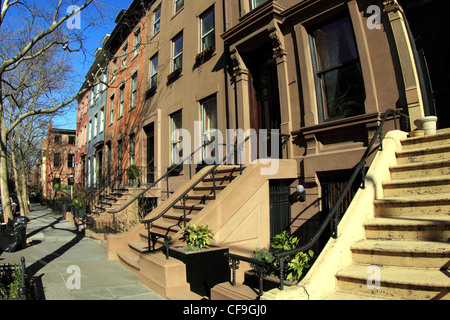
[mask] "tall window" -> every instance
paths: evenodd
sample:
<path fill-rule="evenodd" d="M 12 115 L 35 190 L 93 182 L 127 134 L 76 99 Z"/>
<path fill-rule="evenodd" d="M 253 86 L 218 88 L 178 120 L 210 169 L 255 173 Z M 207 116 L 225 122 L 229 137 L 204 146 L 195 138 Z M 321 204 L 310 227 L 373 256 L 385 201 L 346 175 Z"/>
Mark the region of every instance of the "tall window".
<path fill-rule="evenodd" d="M 160 6 L 154 11 L 153 16 L 153 35 L 157 33 L 160 29 L 161 10 L 161 6 Z"/>
<path fill-rule="evenodd" d="M 117 69 L 117 58 L 114 58 L 112 64 L 112 74 L 111 83 L 115 81 L 116 77 Z"/>
<path fill-rule="evenodd" d="M 120 119 L 123 115 L 124 107 L 124 98 L 125 84 L 122 84 L 121 88 L 120 86 L 120 94 L 119 111 L 119 117 Z"/>
<path fill-rule="evenodd" d="M 217 145 L 210 144 L 214 141 L 216 135 L 217 127 L 217 99 L 215 95 L 202 101 L 201 102 L 202 124 L 202 144 L 208 144 L 203 151 L 203 158 L 214 157 L 215 153 L 211 150 L 216 149 Z"/>
<path fill-rule="evenodd" d="M 267 0 L 249 0 L 250 6 L 250 10 L 253 10 L 254 9 L 266 1 Z"/>
<path fill-rule="evenodd" d="M 68 168 L 74 168 L 75 160 L 75 155 L 73 154 L 68 154 Z"/>
<path fill-rule="evenodd" d="M 365 112 L 364 106 L 365 92 L 361 68 L 350 18 L 347 16 L 323 24 L 315 29 L 310 33 L 310 37 L 315 77 L 320 120 L 324 121 L 354 116 Z"/>
<path fill-rule="evenodd" d="M 134 109 L 136 107 L 137 91 L 137 72 L 135 72 L 132 76 L 131 90 L 131 94 L 130 109 Z"/>
<path fill-rule="evenodd" d="M 182 70 L 182 65 L 183 45 L 183 34 L 181 33 L 173 39 L 172 43 L 173 47 L 172 52 L 173 50 L 173 55 L 172 60 L 173 58 L 172 71 Z"/>
<path fill-rule="evenodd" d="M 172 149 L 171 147 L 172 153 L 171 151 L 172 157 L 172 163 L 180 164 L 182 157 L 182 138 L 181 134 L 182 124 L 182 112 L 180 111 L 171 115 L 171 143 Z"/>
<path fill-rule="evenodd" d="M 203 51 L 209 49 L 215 50 L 215 21 L 214 8 L 212 8 L 209 10 L 201 16 L 201 46 L 202 44 L 201 50 Z"/>
<path fill-rule="evenodd" d="M 99 131 L 100 133 L 104 131 L 104 108 L 105 107 L 101 108 L 100 113 L 100 120 L 99 118 L 100 124 Z"/>
<path fill-rule="evenodd" d="M 174 0 L 174 13 L 176 13 L 183 8 L 184 4 L 184 0 Z"/>
<path fill-rule="evenodd" d="M 136 138 L 134 134 L 129 137 L 129 141 L 130 147 L 129 145 L 130 159 L 130 166 L 135 164 L 135 144 Z"/>
<path fill-rule="evenodd" d="M 122 175 L 123 167 L 123 145 L 122 140 L 119 140 L 118 143 L 118 173 L 120 177 Z"/>
<path fill-rule="evenodd" d="M 110 98 L 110 124 L 113 124 L 114 120 L 114 96 L 113 94 Z"/>
<path fill-rule="evenodd" d="M 125 69 L 126 68 L 127 60 L 127 54 L 128 44 L 126 43 L 122 48 L 122 69 Z"/>
<path fill-rule="evenodd" d="M 157 54 L 151 58 L 150 64 L 151 68 L 150 73 L 150 88 L 156 88 L 157 86 L 157 82 L 158 64 L 158 54 Z"/>
<path fill-rule="evenodd" d="M 98 116 L 99 115 L 95 114 L 94 119 L 94 128 L 93 136 L 94 138 L 97 134 L 98 130 Z"/>
<path fill-rule="evenodd" d="M 140 38 L 140 29 L 138 29 L 134 34 L 134 50 L 133 57 L 135 57 L 139 54 Z"/>
<path fill-rule="evenodd" d="M 59 153 L 55 153 L 54 155 L 53 164 L 54 168 L 59 168 L 61 165 L 61 154 Z"/>

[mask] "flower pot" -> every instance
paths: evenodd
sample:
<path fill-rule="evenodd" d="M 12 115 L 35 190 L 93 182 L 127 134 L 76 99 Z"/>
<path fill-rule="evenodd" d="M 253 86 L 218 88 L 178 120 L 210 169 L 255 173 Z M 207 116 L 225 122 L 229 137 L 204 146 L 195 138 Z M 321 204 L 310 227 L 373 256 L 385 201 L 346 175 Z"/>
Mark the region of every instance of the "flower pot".
<path fill-rule="evenodd" d="M 202 296 L 210 296 L 210 290 L 217 284 L 230 281 L 230 271 L 228 261 L 224 254 L 230 250 L 225 247 L 214 247 L 207 249 L 197 251 L 189 252 L 184 251 L 181 247 L 169 247 L 169 256 L 177 259 L 183 262 L 186 266 L 186 273 L 187 281 L 190 285 L 190 290 Z"/>
<path fill-rule="evenodd" d="M 429 116 L 421 118 L 415 120 L 414 123 L 416 125 L 418 130 L 423 130 L 425 131 L 425 135 L 431 135 L 436 134 L 436 129 L 437 117 L 435 116 Z"/>

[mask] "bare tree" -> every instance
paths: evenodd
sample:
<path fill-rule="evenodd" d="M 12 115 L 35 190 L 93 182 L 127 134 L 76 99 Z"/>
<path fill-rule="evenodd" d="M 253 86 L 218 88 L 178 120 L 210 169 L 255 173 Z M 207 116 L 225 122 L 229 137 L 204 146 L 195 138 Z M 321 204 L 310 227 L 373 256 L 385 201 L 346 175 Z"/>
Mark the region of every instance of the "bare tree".
<path fill-rule="evenodd" d="M 61 85 L 67 89 L 70 79 L 64 78 L 64 72 L 58 77 L 54 78 L 43 71 L 35 70 L 31 72 L 25 78 L 15 79 L 18 70 L 26 63 L 41 65 L 53 66 L 60 71 L 67 66 L 64 53 L 83 50 L 83 33 L 86 29 L 69 28 L 69 23 L 87 9 L 94 0 L 85 0 L 78 6 L 74 6 L 72 11 L 67 11 L 68 4 L 61 1 L 47 1 L 43 8 L 30 1 L 4 0 L 1 7 L 0 16 L 0 141 L 0 179 L 1 197 L 5 219 L 13 219 L 6 173 L 8 168 L 7 158 L 8 144 L 8 137 L 16 127 L 30 117 L 51 114 L 76 101 L 77 97 L 88 91 L 95 83 L 86 86 L 79 92 L 74 88 L 70 91 L 60 91 Z M 23 104 L 22 98 L 28 101 Z M 53 6 L 49 10 L 50 2 Z M 92 25 L 91 21 L 88 26 Z"/>

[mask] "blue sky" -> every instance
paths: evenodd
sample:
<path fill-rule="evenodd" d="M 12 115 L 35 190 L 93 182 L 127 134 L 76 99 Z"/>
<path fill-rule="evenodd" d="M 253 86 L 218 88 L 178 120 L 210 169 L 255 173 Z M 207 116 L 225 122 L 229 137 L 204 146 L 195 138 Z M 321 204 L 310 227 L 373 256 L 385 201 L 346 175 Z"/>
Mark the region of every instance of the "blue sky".
<path fill-rule="evenodd" d="M 112 31 L 115 26 L 114 20 L 121 9 L 127 9 L 132 0 L 96 0 L 97 7 L 101 8 L 104 19 L 101 24 L 101 26 L 96 27 L 92 27 L 86 31 L 85 35 L 88 39 L 84 44 L 87 49 L 86 59 L 84 55 L 77 53 L 71 53 L 78 74 L 80 74 L 80 79 L 74 79 L 74 87 L 78 90 L 81 86 L 84 80 L 84 77 L 89 69 L 94 59 L 94 53 L 97 48 L 101 46 L 101 42 L 104 36 Z M 53 127 L 68 129 L 76 129 L 76 105 L 74 105 L 64 111 L 64 114 L 53 119 Z M 83 15 L 81 15 L 81 28 L 84 29 L 83 22 Z"/>

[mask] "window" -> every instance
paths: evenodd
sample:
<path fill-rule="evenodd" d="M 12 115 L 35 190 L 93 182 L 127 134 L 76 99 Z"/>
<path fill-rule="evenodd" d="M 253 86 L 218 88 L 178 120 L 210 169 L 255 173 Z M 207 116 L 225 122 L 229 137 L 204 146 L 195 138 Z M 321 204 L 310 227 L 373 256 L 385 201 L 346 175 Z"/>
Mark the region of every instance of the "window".
<path fill-rule="evenodd" d="M 112 63 L 113 63 L 112 70 L 112 74 L 111 83 L 115 81 L 117 70 L 117 58 L 115 58 Z"/>
<path fill-rule="evenodd" d="M 120 177 L 122 175 L 123 165 L 123 145 L 122 140 L 119 140 L 118 143 L 118 173 Z"/>
<path fill-rule="evenodd" d="M 61 154 L 59 153 L 55 153 L 54 155 L 53 164 L 54 168 L 59 168 L 61 165 Z"/>
<path fill-rule="evenodd" d="M 214 10 L 213 8 L 209 10 L 206 13 L 201 16 L 201 50 L 204 51 L 209 49 L 211 50 L 215 50 L 215 20 Z"/>
<path fill-rule="evenodd" d="M 161 10 L 161 6 L 160 6 L 154 11 L 153 16 L 153 35 L 155 35 L 160 29 Z"/>
<path fill-rule="evenodd" d="M 126 68 L 127 58 L 127 51 L 128 45 L 127 43 L 123 46 L 122 50 L 123 48 L 122 59 L 122 69 L 125 69 Z"/>
<path fill-rule="evenodd" d="M 132 75 L 131 92 L 130 110 L 135 108 L 136 107 L 137 89 L 137 72 Z"/>
<path fill-rule="evenodd" d="M 130 144 L 129 150 L 130 154 L 130 166 L 134 165 L 135 163 L 135 142 L 136 138 L 135 135 L 131 135 L 129 138 Z"/>
<path fill-rule="evenodd" d="M 68 154 L 68 168 L 74 168 L 75 160 L 75 155 L 73 154 Z"/>
<path fill-rule="evenodd" d="M 134 34 L 134 49 L 133 58 L 137 56 L 139 54 L 140 38 L 140 29 L 138 29 Z"/>
<path fill-rule="evenodd" d="M 54 189 L 58 189 L 56 190 L 60 189 L 61 185 L 61 179 L 59 178 L 55 178 L 54 177 L 53 182 Z"/>
<path fill-rule="evenodd" d="M 94 128 L 93 136 L 94 138 L 97 134 L 98 126 L 98 116 L 99 115 L 95 114 L 94 119 Z"/>
<path fill-rule="evenodd" d="M 124 109 L 124 98 L 125 84 L 122 84 L 121 88 L 120 86 L 120 96 L 119 113 L 119 117 L 120 119 L 123 115 Z"/>
<path fill-rule="evenodd" d="M 88 142 L 91 140 L 92 136 L 92 131 L 91 133 L 92 129 L 92 120 L 90 120 L 88 126 Z"/>
<path fill-rule="evenodd" d="M 350 18 L 346 16 L 321 25 L 310 33 L 310 37 L 316 84 L 317 97 L 319 110 L 320 122 L 324 121 L 354 116 L 365 112 L 364 105 L 365 93 L 362 73 L 355 40 L 351 24 Z"/>
<path fill-rule="evenodd" d="M 68 137 L 68 144 L 71 145 L 75 145 L 75 137 L 76 136 L 70 135 Z"/>
<path fill-rule="evenodd" d="M 155 88 L 155 90 L 157 86 L 157 82 L 158 64 L 158 54 L 157 54 L 151 58 L 150 64 L 151 68 L 150 73 L 150 89 Z"/>
<path fill-rule="evenodd" d="M 173 58 L 172 56 L 173 62 L 172 67 L 172 71 L 182 70 L 182 64 L 183 44 L 183 34 L 181 33 L 173 39 L 172 44 L 173 42 L 173 50 L 172 48 L 173 54 Z"/>
<path fill-rule="evenodd" d="M 54 138 L 54 143 L 57 144 L 61 144 L 62 140 L 62 136 L 60 135 L 55 135 Z"/>
<path fill-rule="evenodd" d="M 266 1 L 267 0 L 249 0 L 250 2 L 250 10 L 253 10 L 254 9 Z"/>
<path fill-rule="evenodd" d="M 100 113 L 100 117 L 99 121 L 100 121 L 99 131 L 100 133 L 104 131 L 104 108 L 105 107 L 101 108 Z"/>
<path fill-rule="evenodd" d="M 114 120 L 114 96 L 113 94 L 110 98 L 110 124 L 113 124 Z"/>
<path fill-rule="evenodd" d="M 215 95 L 211 97 L 204 100 L 200 102 L 201 106 L 202 120 L 202 144 L 206 143 L 209 144 L 213 142 L 215 138 L 217 129 L 217 99 Z M 209 145 L 204 147 L 203 154 L 204 159 L 214 155 L 212 150 L 218 146 Z"/>
<path fill-rule="evenodd" d="M 174 13 L 176 13 L 182 9 L 184 5 L 184 0 L 175 0 L 174 3 Z"/>
<path fill-rule="evenodd" d="M 181 163 L 182 155 L 182 138 L 181 134 L 182 124 L 182 112 L 180 111 L 171 115 L 171 150 L 172 158 L 171 156 L 172 163 L 178 164 Z"/>

